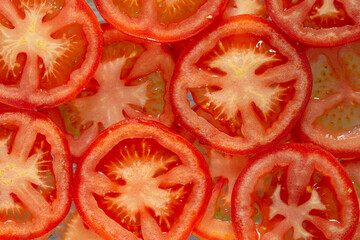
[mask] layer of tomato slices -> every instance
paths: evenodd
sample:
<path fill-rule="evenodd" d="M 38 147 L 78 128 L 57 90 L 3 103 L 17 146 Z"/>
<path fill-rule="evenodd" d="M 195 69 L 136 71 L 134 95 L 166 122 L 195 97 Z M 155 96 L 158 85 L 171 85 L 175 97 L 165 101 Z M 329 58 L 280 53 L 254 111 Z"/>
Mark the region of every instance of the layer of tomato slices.
<path fill-rule="evenodd" d="M 235 231 L 238 239 L 306 239 L 330 239 L 351 239 L 355 232 L 359 219 L 359 207 L 355 190 L 350 179 L 341 165 L 331 154 L 314 145 L 306 144 L 285 144 L 256 156 L 240 175 L 235 184 L 232 197 L 232 218 Z"/>
<path fill-rule="evenodd" d="M 272 146 L 287 134 L 301 115 L 307 103 L 310 96 L 312 80 L 309 66 L 307 61 L 296 45 L 275 28 L 270 21 L 261 18 L 248 15 L 242 15 L 220 23 L 202 34 L 186 48 L 177 63 L 172 81 L 171 98 L 175 113 L 181 125 L 193 134 L 202 142 L 218 150 L 232 154 L 252 154 Z M 187 98 L 189 92 L 191 93 L 196 105 L 209 113 L 217 124 L 215 124 L 199 115 L 192 109 Z"/>
<path fill-rule="evenodd" d="M 308 45 L 320 47 L 331 47 L 340 45 L 360 39 L 360 10 L 358 1 L 354 0 L 344 0 L 340 1 L 334 0 L 313 0 L 309 1 L 305 0 L 299 0 L 295 1 L 289 0 L 266 0 L 267 9 L 272 20 L 285 32 L 290 36 L 297 41 Z"/>
<path fill-rule="evenodd" d="M 360 131 L 359 127 L 360 119 L 360 67 L 359 63 L 360 59 L 360 40 L 353 43 L 333 48 L 307 48 L 306 53 L 311 65 L 314 80 L 311 98 L 301 119 L 297 128 L 299 137 L 306 142 L 311 142 L 325 148 L 339 158 L 351 158 L 360 156 Z"/>
<path fill-rule="evenodd" d="M 170 82 L 175 64 L 172 56 L 166 46 L 145 41 L 125 35 L 107 24 L 103 24 L 104 48 L 102 59 L 96 72 L 90 82 L 81 92 L 78 96 L 55 109 L 43 111 L 51 118 L 60 125 L 66 134 L 75 163 L 91 142 L 99 133 L 113 124 L 125 119 L 136 118 L 144 118 L 158 121 L 168 126 L 173 125 L 174 117 L 171 107 L 169 94 Z"/>
<path fill-rule="evenodd" d="M 211 181 L 205 161 L 199 152 L 187 141 L 182 137 L 163 125 L 149 120 L 126 120 L 107 129 L 97 137 L 84 154 L 76 170 L 75 191 L 74 201 L 80 215 L 87 225 L 105 239 L 132 239 L 159 240 L 186 239 L 190 234 L 194 226 L 200 219 L 205 210 L 211 191 Z"/>
<path fill-rule="evenodd" d="M 71 189 L 72 171 L 69 150 L 64 136 L 58 128 L 46 117 L 40 113 L 16 110 L 0 111 L 0 152 L 1 156 L 0 167 L 0 239 L 32 239 L 40 236 L 48 232 L 63 220 L 69 210 L 71 202 Z"/>

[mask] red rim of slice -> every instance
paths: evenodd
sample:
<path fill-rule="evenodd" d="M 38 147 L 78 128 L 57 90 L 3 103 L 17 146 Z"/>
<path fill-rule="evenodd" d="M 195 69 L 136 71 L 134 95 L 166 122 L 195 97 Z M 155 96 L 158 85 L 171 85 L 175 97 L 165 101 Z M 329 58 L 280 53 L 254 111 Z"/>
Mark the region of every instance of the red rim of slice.
<path fill-rule="evenodd" d="M 359 208 L 355 190 L 350 179 L 341 165 L 330 153 L 314 145 L 306 144 L 284 144 L 262 153 L 253 158 L 251 162 L 240 174 L 233 191 L 232 200 L 232 216 L 235 233 L 239 239 L 258 239 L 261 231 L 261 237 L 273 237 L 278 238 L 287 234 L 291 231 L 297 238 L 314 236 L 320 239 L 351 239 L 355 232 L 359 215 Z M 262 203 L 253 200 L 261 196 Z M 265 224 L 257 227 L 254 220 L 255 216 L 258 224 Z M 255 210 L 255 202 L 260 207 Z M 271 179 L 266 178 L 270 173 Z M 276 172 L 276 168 L 282 170 Z M 258 218 L 259 212 L 262 217 Z"/>
<path fill-rule="evenodd" d="M 139 4 L 136 0 L 135 5 L 140 8 L 136 13 L 140 15 L 136 17 L 131 17 L 121 10 L 110 0 L 94 0 L 96 6 L 103 18 L 108 22 L 121 31 L 132 36 L 143 38 L 151 41 L 162 42 L 173 42 L 182 40 L 194 36 L 211 24 L 224 10 L 227 6 L 228 0 L 205 0 L 195 9 L 191 9 L 193 2 L 189 2 L 189 8 L 185 9 L 185 11 L 190 11 L 192 15 L 166 23 L 160 22 L 159 17 L 156 13 L 160 12 L 159 8 L 156 3 L 165 8 L 170 7 L 173 9 L 184 8 L 188 6 L 180 4 L 175 7 L 171 6 L 166 6 L 166 1 L 160 1 L 156 2 L 147 0 L 144 0 Z M 142 5 L 145 13 L 141 14 L 141 7 Z M 168 15 L 174 14 L 168 9 Z M 126 0 L 122 4 L 127 5 Z M 175 0 L 172 4 L 178 4 Z"/>
<path fill-rule="evenodd" d="M 296 1 L 286 0 L 266 0 L 266 4 L 268 12 L 272 20 L 287 34 L 297 41 L 311 46 L 324 47 L 333 47 L 354 41 L 360 38 L 360 10 L 358 6 L 358 2 L 355 0 L 337 1 L 333 0 L 328 1 L 314 0 L 309 1 L 305 0 Z"/>
<path fill-rule="evenodd" d="M 175 114 L 178 118 L 179 123 L 195 136 L 203 143 L 223 152 L 234 154 L 249 155 L 273 146 L 291 130 L 302 113 L 310 97 L 312 81 L 310 67 L 304 55 L 297 45 L 283 34 L 268 20 L 258 17 L 247 15 L 233 17 L 214 26 L 203 33 L 186 48 L 178 60 L 172 80 L 171 91 L 171 100 Z M 290 95 L 291 100 L 281 101 L 286 103 L 282 111 L 276 118 L 282 121 L 275 121 L 266 131 L 266 136 L 261 121 L 265 118 L 255 111 L 253 105 L 245 104 L 241 106 L 247 111 L 242 121 L 246 121 L 247 126 L 253 126 L 244 128 L 247 132 L 244 136 L 248 135 L 248 141 L 239 134 L 234 137 L 221 129 L 210 124 L 210 121 L 200 117 L 192 110 L 187 99 L 188 89 L 194 89 L 199 87 L 218 86 L 221 81 L 227 80 L 225 76 L 220 76 L 204 70 L 199 70 L 196 64 L 201 60 L 203 56 L 217 47 L 219 40 L 230 38 L 233 34 L 250 34 L 256 37 L 259 36 L 267 41 L 278 50 L 281 54 L 287 58 L 287 62 L 265 70 L 262 74 L 249 73 L 260 79 L 268 80 L 275 83 L 279 79 L 280 84 L 291 82 L 289 84 L 296 94 Z M 234 87 L 225 82 L 233 92 L 224 96 L 230 96 L 241 87 Z M 239 100 L 244 90 L 236 94 Z M 237 132 L 245 130 L 239 127 Z M 223 102 L 225 106 L 230 100 Z M 233 84 L 242 84 L 240 81 Z M 253 121 L 247 119 L 258 119 Z"/>
<path fill-rule="evenodd" d="M 146 208 L 134 213 L 140 214 L 141 227 L 137 225 L 145 239 L 185 239 L 190 235 L 191 231 L 204 212 L 211 192 L 211 181 L 205 161 L 199 152 L 187 141 L 182 137 L 160 123 L 147 120 L 133 119 L 120 122 L 101 133 L 93 142 L 82 157 L 76 171 L 74 201 L 79 213 L 86 224 L 106 239 L 120 238 L 125 239 L 139 239 L 136 235 L 129 230 L 128 222 L 130 218 L 125 217 L 124 224 L 113 215 L 109 215 L 109 209 L 104 212 L 99 206 L 99 196 L 96 200 L 95 195 L 102 196 L 109 194 L 109 198 L 120 189 L 128 184 L 132 184 L 132 180 L 126 178 L 119 186 L 119 181 L 110 180 L 109 174 L 100 173 L 96 169 L 107 167 L 99 163 L 112 151 L 121 151 L 125 148 L 116 148 L 125 141 L 155 141 L 164 148 L 170 150 L 177 155 L 182 164 L 167 168 L 156 177 L 150 178 L 163 183 L 157 186 L 176 186 L 191 183 L 191 191 L 189 191 L 176 221 L 170 222 L 170 227 L 166 233 L 161 230 L 158 224 L 159 219 L 155 219 L 152 213 Z M 146 155 L 147 151 L 143 147 L 144 152 L 132 155 L 134 160 Z M 136 198 L 140 197 L 142 193 L 141 185 L 137 189 Z M 135 164 L 132 173 L 136 172 L 143 163 Z M 124 145 L 129 147 L 124 150 L 131 149 L 130 145 Z M 119 210 L 120 215 L 125 213 Z M 127 163 L 123 162 L 126 169 Z M 160 160 L 152 158 L 155 161 Z M 146 174 L 140 175 L 146 177 Z"/>
<path fill-rule="evenodd" d="M 2 65 L 0 75 L 7 79 L 0 86 L 0 101 L 20 108 L 37 109 L 59 105 L 76 96 L 88 82 L 95 71 L 100 59 L 103 43 L 100 26 L 95 15 L 87 4 L 82 0 L 70 1 L 66 0 L 61 3 L 54 2 L 52 6 L 45 3 L 25 3 L 19 0 L 15 2 L 5 0 L 0 7 L 0 15 L 4 20 L 5 24 L 0 24 L 1 34 L 7 36 L 0 44 L 3 51 L 7 51 Z M 23 36 L 24 43 L 16 41 Z M 11 45 L 12 37 L 16 39 L 15 44 Z M 17 27 L 21 32 L 16 32 Z M 32 19 L 32 24 L 28 19 Z"/>
<path fill-rule="evenodd" d="M 2 212 L 2 226 L 0 232 L 0 238 L 5 239 L 30 239 L 38 237 L 46 233 L 58 225 L 65 217 L 70 209 L 71 203 L 72 166 L 70 162 L 70 155 L 66 139 L 62 133 L 53 122 L 43 115 L 36 112 L 30 112 L 19 110 L 11 110 L 6 112 L 0 111 L 1 139 L 7 141 L 7 144 L 2 145 L 2 151 L 9 151 L 2 155 L 3 159 L 0 168 L 7 173 L 2 178 L 2 204 L 7 203 L 7 211 Z M 11 184 L 17 185 L 14 189 L 11 189 Z M 4 162 L 7 155 L 10 161 Z M 14 216 L 17 211 L 19 215 Z M 14 176 L 22 176 L 17 178 Z"/>
<path fill-rule="evenodd" d="M 359 80 L 356 76 L 356 70 L 350 74 L 349 70 L 353 65 L 350 60 L 344 58 L 340 59 L 340 55 L 345 52 L 350 57 L 349 53 L 355 55 L 360 53 L 360 41 L 359 41 L 342 46 L 333 48 L 309 48 L 305 51 L 313 68 L 313 74 L 314 82 L 312 95 L 303 115 L 299 121 L 296 128 L 296 132 L 302 141 L 313 143 L 329 151 L 339 158 L 352 158 L 360 156 L 360 132 L 356 123 L 358 118 L 356 111 L 360 112 Z M 349 120 L 352 128 L 343 129 L 348 123 Z M 326 116 L 322 125 L 316 123 Z M 334 129 L 340 123 L 341 129 Z M 352 78 L 358 82 L 351 83 Z M 325 123 L 330 126 L 325 127 Z"/>

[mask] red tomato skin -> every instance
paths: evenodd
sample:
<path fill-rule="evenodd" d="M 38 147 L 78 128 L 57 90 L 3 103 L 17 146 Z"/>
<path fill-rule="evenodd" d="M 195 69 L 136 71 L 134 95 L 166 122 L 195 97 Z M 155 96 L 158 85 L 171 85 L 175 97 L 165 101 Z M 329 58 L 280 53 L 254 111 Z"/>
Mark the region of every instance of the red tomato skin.
<path fill-rule="evenodd" d="M 89 146 L 83 154 L 79 160 L 75 174 L 74 178 L 73 197 L 74 202 L 76 206 L 81 206 L 79 199 L 83 198 L 79 194 L 80 178 L 80 174 L 83 164 L 88 156 L 89 156 L 93 148 L 100 143 L 103 139 L 112 134 L 112 132 L 116 130 L 120 127 L 126 125 L 136 123 L 144 124 L 145 125 L 149 125 L 167 133 L 171 134 L 175 137 L 177 141 L 180 141 L 188 147 L 196 156 L 197 162 L 202 170 L 206 173 L 206 183 L 207 187 L 204 196 L 205 201 L 200 210 L 198 214 L 194 216 L 195 220 L 194 224 L 185 231 L 183 233 L 179 240 L 186 240 L 190 235 L 193 229 L 198 223 L 201 219 L 205 212 L 212 193 L 212 181 L 208 167 L 201 153 L 188 141 L 183 137 L 173 130 L 160 123 L 154 121 L 143 119 L 131 119 L 127 120 L 124 120 L 110 127 L 98 135 L 95 139 Z M 83 211 L 81 207 L 77 207 L 79 214 L 85 223 L 91 228 L 99 235 L 108 240 L 114 240 L 113 236 L 105 232 L 100 229 L 95 227 L 97 223 L 93 221 L 93 219 L 88 218 L 84 211 Z M 125 239 L 124 236 L 119 236 L 119 240 Z"/>
<path fill-rule="evenodd" d="M 57 221 L 47 225 L 42 232 L 38 233 L 32 233 L 27 235 L 26 239 L 31 239 L 39 237 L 49 232 L 62 222 L 65 218 L 70 210 L 71 206 L 73 193 L 72 194 L 73 178 L 73 172 L 72 165 L 68 164 L 67 166 L 61 166 L 67 173 L 61 177 L 64 179 L 68 179 L 69 183 L 65 189 L 60 190 L 68 192 L 68 197 L 65 202 L 64 207 L 65 211 L 63 211 L 63 214 L 59 216 Z M 9 113 L 15 113 L 26 114 L 31 117 L 35 119 L 40 119 L 49 123 L 58 133 L 61 139 L 61 144 L 63 145 L 65 150 L 64 154 L 68 160 L 70 157 L 70 152 L 66 138 L 62 132 L 48 117 L 43 114 L 38 112 L 20 109 L 16 109 L 11 107 L 0 110 L 0 114 Z M 5 235 L 0 235 L 0 239 L 7 240 L 11 239 L 12 240 L 19 240 L 24 239 L 24 237 L 16 236 L 12 233 Z"/>
<path fill-rule="evenodd" d="M 284 138 L 295 126 L 305 109 L 310 99 L 312 88 L 312 73 L 310 65 L 304 52 L 304 46 L 298 44 L 288 36 L 271 21 L 265 18 L 243 14 L 245 15 L 234 16 L 214 24 L 207 28 L 192 41 L 188 41 L 188 46 L 183 50 L 178 58 L 173 75 L 170 90 L 171 102 L 173 106 L 172 108 L 178 122 L 182 126 L 193 135 L 197 137 L 202 144 L 207 145 L 219 151 L 235 155 L 250 155 L 269 149 L 274 146 Z M 253 148 L 242 151 L 224 148 L 198 135 L 192 127 L 186 124 L 180 116 L 179 112 L 175 106 L 174 91 L 174 84 L 180 73 L 182 63 L 187 54 L 193 50 L 199 40 L 205 39 L 211 33 L 223 25 L 239 19 L 249 20 L 247 19 L 254 19 L 272 27 L 287 40 L 290 45 L 295 48 L 297 53 L 300 57 L 309 79 L 305 100 L 297 113 L 294 113 L 294 117 L 291 123 L 286 127 L 282 133 L 277 136 L 274 140 L 267 145 L 261 146 L 254 146 Z"/>
<path fill-rule="evenodd" d="M 97 42 L 96 51 L 95 55 L 98 56 L 95 60 L 94 64 L 89 73 L 83 81 L 82 85 L 80 86 L 71 93 L 66 96 L 41 104 L 31 103 L 22 99 L 7 98 L 5 97 L 0 98 L 0 102 L 9 105 L 13 106 L 20 109 L 34 110 L 38 110 L 43 108 L 54 107 L 62 104 L 69 100 L 74 98 L 82 91 L 83 87 L 87 85 L 87 84 L 95 73 L 98 66 L 100 62 L 103 49 L 104 41 L 102 35 L 102 31 L 99 23 L 96 16 L 89 6 L 85 0 L 75 0 L 78 2 L 77 9 L 86 13 L 91 19 L 92 24 L 94 28 L 94 30 L 97 34 L 97 39 L 94 41 Z"/>
<path fill-rule="evenodd" d="M 337 158 L 353 158 L 357 156 L 360 156 L 360 148 L 357 149 L 347 150 L 331 149 L 331 153 Z M 318 144 L 310 138 L 308 135 L 304 134 L 300 127 L 295 127 L 295 132 L 298 137 L 305 143 L 310 143 L 316 145 Z"/>
<path fill-rule="evenodd" d="M 96 7 L 106 21 L 114 27 L 125 34 L 150 41 L 164 43 L 169 43 L 176 42 L 191 38 L 191 37 L 195 36 L 201 32 L 213 23 L 215 19 L 221 16 L 225 10 L 228 4 L 229 0 L 223 0 L 218 4 L 219 8 L 215 11 L 208 14 L 213 18 L 209 19 L 200 26 L 198 27 L 193 27 L 191 31 L 187 31 L 187 34 L 179 34 L 175 36 L 171 36 L 171 34 L 166 34 L 166 36 L 162 36 L 151 33 L 149 33 L 147 29 L 141 30 L 136 30 L 132 29 L 131 24 L 125 25 L 127 24 L 120 24 L 105 12 L 104 6 L 100 3 L 105 0 L 94 0 Z"/>
<path fill-rule="evenodd" d="M 309 151 L 317 152 L 327 158 L 331 164 L 337 169 L 342 172 L 342 177 L 347 179 L 347 188 L 354 189 L 350 179 L 345 170 L 337 159 L 330 153 L 316 145 L 311 144 L 297 143 L 288 143 L 281 145 L 277 146 L 265 152 L 260 153 L 253 157 L 250 164 L 247 165 L 240 174 L 234 186 L 239 186 L 244 180 L 243 175 L 248 171 L 251 166 L 263 158 L 263 157 L 282 150 L 290 150 L 300 151 L 305 153 Z M 236 215 L 236 211 L 234 207 L 233 207 L 236 203 L 236 197 L 239 193 L 239 187 L 234 187 L 232 195 L 232 202 L 231 215 L 234 216 Z M 232 219 L 235 233 L 239 239 L 243 239 L 242 234 L 239 228 L 240 224 L 239 220 L 233 217 Z M 350 240 L 355 233 L 358 224 L 353 224 L 349 230 L 342 240 Z M 357 197 L 354 190 L 350 197 L 352 201 L 357 203 L 357 207 L 354 209 L 352 209 L 357 219 L 359 218 L 359 207 Z M 248 239 L 251 240 L 259 240 L 257 239 Z"/>
<path fill-rule="evenodd" d="M 360 30 L 358 34 L 352 34 L 344 38 L 333 40 L 335 39 L 321 39 L 317 41 L 312 39 L 311 38 L 311 37 L 304 39 L 297 35 L 296 32 L 292 28 L 291 24 L 291 20 L 287 22 L 283 22 L 277 19 L 277 14 L 272 10 L 273 6 L 272 2 L 276 1 L 280 1 L 278 0 L 265 0 L 266 8 L 268 13 L 270 17 L 282 31 L 283 31 L 291 38 L 299 42 L 309 46 L 318 47 L 333 47 L 343 45 L 357 40 L 360 39 Z"/>

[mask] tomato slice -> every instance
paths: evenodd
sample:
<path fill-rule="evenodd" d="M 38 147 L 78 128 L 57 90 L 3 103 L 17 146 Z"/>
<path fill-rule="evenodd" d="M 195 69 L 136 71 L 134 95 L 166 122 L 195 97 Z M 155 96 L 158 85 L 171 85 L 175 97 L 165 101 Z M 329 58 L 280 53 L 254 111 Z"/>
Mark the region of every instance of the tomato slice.
<path fill-rule="evenodd" d="M 100 27 L 94 14 L 88 6 L 81 0 L 3 0 L 0 9 L 0 101 L 19 108 L 36 109 L 58 105 L 76 96 L 87 83 L 93 75 L 98 64 L 102 49 L 102 41 Z"/>
<path fill-rule="evenodd" d="M 181 125 L 193 134 L 202 142 L 218 150 L 232 154 L 250 155 L 275 144 L 289 132 L 303 111 L 310 96 L 312 80 L 310 69 L 306 60 L 294 43 L 287 40 L 268 20 L 258 17 L 247 15 L 242 15 L 223 22 L 203 34 L 188 47 L 179 59 L 176 66 L 172 82 L 171 95 L 173 107 Z M 217 124 L 199 115 L 192 109 L 186 96 L 190 90 L 196 105 L 212 115 L 212 117 Z"/>
<path fill-rule="evenodd" d="M 350 160 L 345 160 L 341 161 L 342 164 L 349 176 L 353 183 L 357 196 L 359 203 L 360 201 L 360 174 L 359 176 L 360 170 L 360 158 L 356 159 Z M 354 236 L 352 240 L 356 240 L 360 239 L 360 225 L 359 223 Z M 359 218 L 359 222 L 360 224 L 360 219 Z"/>
<path fill-rule="evenodd" d="M 194 226 L 204 212 L 211 193 L 211 181 L 205 161 L 199 152 L 186 140 L 162 124 L 147 120 L 126 120 L 109 128 L 98 136 L 83 155 L 76 171 L 75 192 L 74 202 L 84 222 L 105 239 L 128 239 L 163 240 L 186 239 Z"/>
<path fill-rule="evenodd" d="M 355 232 L 359 219 L 359 207 L 354 188 L 350 179 L 341 165 L 331 154 L 314 145 L 293 143 L 281 145 L 267 152 L 257 155 L 240 174 L 235 184 L 232 197 L 232 216 L 235 233 L 239 239 L 301 239 L 328 240 L 332 239 L 345 240 L 351 239 Z"/>
<path fill-rule="evenodd" d="M 304 141 L 314 143 L 326 149 L 339 158 L 352 158 L 360 156 L 360 133 L 359 129 L 360 115 L 360 67 L 359 63 L 360 59 L 360 40 L 353 43 L 338 47 L 332 48 L 309 48 L 306 52 L 312 68 L 314 81 L 311 99 L 297 128 L 299 137 Z"/>
<path fill-rule="evenodd" d="M 69 101 L 58 107 L 60 113 L 60 117 L 54 113 L 52 119 L 64 126 L 64 129 L 69 142 L 71 152 L 76 161 L 95 137 L 102 131 L 111 125 L 125 119 L 134 118 L 144 118 L 158 121 L 170 127 L 175 119 L 171 109 L 169 92 L 170 82 L 175 64 L 173 59 L 166 46 L 148 42 L 130 37 L 123 34 L 114 28 L 107 24 L 102 25 L 105 46 L 102 60 L 92 80 L 75 99 Z"/>
<path fill-rule="evenodd" d="M 13 110 L 8 112 L 0 111 L 0 150 L 2 158 L 0 164 L 0 183 L 1 187 L 0 198 L 0 239 L 32 239 L 40 236 L 49 231 L 62 221 L 69 210 L 71 202 L 70 186 L 72 177 L 72 168 L 70 162 L 70 156 L 65 137 L 57 127 L 47 118 L 43 115 L 35 112 L 30 112 Z"/>
<path fill-rule="evenodd" d="M 207 27 L 223 12 L 227 5 L 228 0 L 181 0 L 167 1 L 161 0 L 157 1 L 149 0 L 136 0 L 132 1 L 112 0 L 94 0 L 96 7 L 105 20 L 121 31 L 133 36 L 159 42 L 173 42 L 185 39 L 195 35 Z"/>
<path fill-rule="evenodd" d="M 267 9 L 271 18 L 283 31 L 296 40 L 307 45 L 322 47 L 330 47 L 340 45 L 360 39 L 360 10 L 358 1 L 350 0 L 270 0 L 266 0 Z"/>

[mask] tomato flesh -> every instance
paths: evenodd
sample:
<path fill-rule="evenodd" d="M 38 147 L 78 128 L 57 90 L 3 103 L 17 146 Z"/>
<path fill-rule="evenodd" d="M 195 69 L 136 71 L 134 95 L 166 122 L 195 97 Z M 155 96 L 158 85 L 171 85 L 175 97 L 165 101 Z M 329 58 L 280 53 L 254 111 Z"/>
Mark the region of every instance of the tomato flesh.
<path fill-rule="evenodd" d="M 183 40 L 194 36 L 213 22 L 224 10 L 227 4 L 228 0 L 174 0 L 170 1 L 160 0 L 156 1 L 142 0 L 128 0 L 124 1 L 116 0 L 94 0 L 95 4 L 101 15 L 111 24 L 119 30 L 130 35 L 153 41 L 167 43 Z"/>
<path fill-rule="evenodd" d="M 360 59 L 359 42 L 355 42 L 350 44 L 330 49 L 325 49 L 309 48 L 306 52 L 311 64 L 314 80 L 314 84 L 310 101 L 299 124 L 298 133 L 302 140 L 308 142 L 312 142 L 330 151 L 338 158 L 348 158 L 360 156 L 358 148 L 356 147 L 359 142 L 359 134 L 358 129 L 360 118 L 360 108 L 359 87 L 360 80 L 358 60 Z"/>
<path fill-rule="evenodd" d="M 355 191 L 350 179 L 338 161 L 332 155 L 316 146 L 303 144 L 285 144 L 256 156 L 240 175 L 235 185 L 232 198 L 232 215 L 235 232 L 238 238 L 255 239 L 301 239 L 350 239 L 354 235 L 358 220 L 359 209 Z"/>
<path fill-rule="evenodd" d="M 358 17 L 359 9 L 356 2 L 351 0 L 340 1 L 336 0 L 315 0 L 311 1 L 299 0 L 267 0 L 266 2 L 268 11 L 271 18 L 283 31 L 299 42 L 309 45 L 319 47 L 331 47 L 340 45 L 354 41 L 360 38 L 360 22 Z"/>
<path fill-rule="evenodd" d="M 71 174 L 70 157 L 64 137 L 52 122 L 41 114 L 17 111 L 13 110 L 8 112 L 1 111 L 0 116 L 0 151 L 3 157 L 0 166 L 1 201 L 0 206 L 0 222 L 1 226 L 0 237 L 4 239 L 15 238 L 23 239 L 34 238 L 42 235 L 56 226 L 66 215 L 71 203 L 70 196 L 70 188 Z"/>
<path fill-rule="evenodd" d="M 146 118 L 155 120 L 171 126 L 174 119 L 169 100 L 169 86 L 174 66 L 174 62 L 170 54 L 164 46 L 146 42 L 126 36 L 108 25 L 103 25 L 105 42 L 102 60 L 95 74 L 89 83 L 75 99 L 73 99 L 58 107 L 61 115 L 65 130 L 67 134 L 71 150 L 75 158 L 79 158 L 85 149 L 90 143 L 99 133 L 113 124 L 125 119 L 134 118 Z"/>
<path fill-rule="evenodd" d="M 202 37 L 192 42 L 178 61 L 173 79 L 172 92 L 172 103 L 181 125 L 197 137 L 201 142 L 218 150 L 232 154 L 250 155 L 274 144 L 287 134 L 287 130 L 301 114 L 309 97 L 311 80 L 307 63 L 297 49 L 278 34 L 266 20 L 258 17 L 242 15 L 223 22 L 204 33 Z M 188 92 L 191 92 L 195 104 L 210 115 L 205 118 L 197 114 L 190 107 L 186 97 Z"/>
<path fill-rule="evenodd" d="M 54 106 L 64 102 L 76 95 L 89 80 L 98 63 L 98 59 L 102 50 L 101 40 L 97 34 L 100 33 L 99 26 L 94 15 L 82 1 L 69 2 L 64 0 L 34 0 L 28 1 L 22 0 L 6 1 L 0 8 L 0 17 L 1 21 L 0 28 L 0 101 L 22 108 L 38 109 L 47 106 Z M 77 8 L 76 14 L 72 13 Z"/>
<path fill-rule="evenodd" d="M 195 149 L 185 140 L 158 123 L 147 120 L 126 120 L 104 131 L 93 143 L 80 161 L 76 177 L 75 204 L 85 222 L 101 236 L 106 239 L 120 238 L 125 239 L 186 239 L 203 212 L 209 197 L 211 185 L 211 181 L 204 164 L 205 163 L 199 152 Z M 87 156 L 89 152 L 93 160 L 88 161 Z M 94 186 L 100 183 L 99 187 Z M 85 176 L 89 174 L 90 178 Z"/>
<path fill-rule="evenodd" d="M 352 160 L 347 160 L 341 161 L 342 164 L 344 168 L 348 174 L 353 183 L 357 196 L 359 202 L 360 204 L 360 178 L 358 172 L 359 174 L 360 166 L 360 159 L 354 159 Z M 360 225 L 357 226 L 356 232 L 353 238 L 354 240 L 359 239 L 360 239 Z M 359 222 L 360 224 L 360 220 L 359 218 Z"/>

